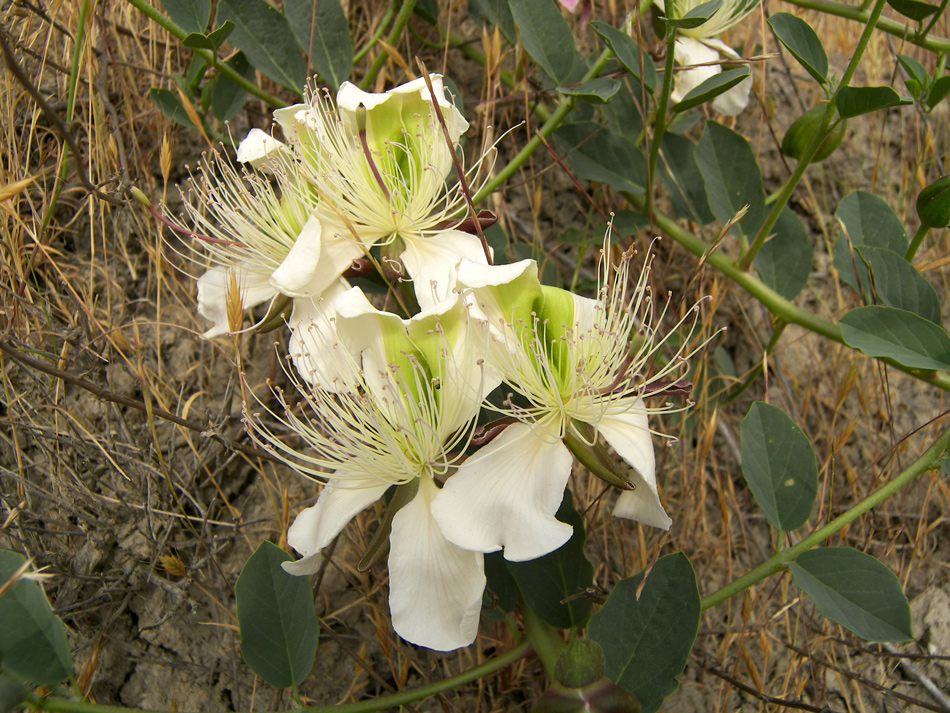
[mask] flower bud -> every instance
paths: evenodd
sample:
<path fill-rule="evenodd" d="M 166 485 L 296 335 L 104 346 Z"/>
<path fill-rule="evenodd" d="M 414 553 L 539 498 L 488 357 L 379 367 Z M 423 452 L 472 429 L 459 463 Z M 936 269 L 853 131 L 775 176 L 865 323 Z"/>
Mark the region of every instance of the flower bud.
<path fill-rule="evenodd" d="M 604 655 L 600 645 L 588 639 L 579 639 L 571 642 L 558 658 L 555 667 L 555 684 L 540 698 L 531 713 L 639 713 L 640 705 L 636 697 L 617 686 L 604 676 Z"/>
<path fill-rule="evenodd" d="M 823 103 L 809 109 L 797 119 L 788 129 L 782 142 L 781 149 L 783 154 L 796 160 L 800 160 L 822 122 L 826 108 Z M 836 150 L 843 140 L 846 130 L 846 121 L 842 120 L 830 133 L 819 148 L 812 161 L 819 161 L 823 160 Z"/>

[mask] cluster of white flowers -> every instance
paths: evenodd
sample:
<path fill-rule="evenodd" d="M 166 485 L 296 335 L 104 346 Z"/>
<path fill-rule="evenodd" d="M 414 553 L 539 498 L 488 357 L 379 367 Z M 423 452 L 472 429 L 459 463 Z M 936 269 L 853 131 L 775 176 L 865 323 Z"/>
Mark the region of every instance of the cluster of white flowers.
<path fill-rule="evenodd" d="M 256 129 L 239 145 L 238 158 L 248 168 L 237 172 L 221 158 L 205 161 L 188 215 L 215 265 L 199 279 L 199 312 L 213 322 L 208 337 L 234 330 L 235 301 L 243 309 L 270 300 L 290 328 L 289 353 L 293 398 L 275 389 L 280 408 L 248 416 L 248 429 L 259 442 L 298 471 L 325 483 L 316 504 L 300 513 L 288 532 L 288 542 L 303 558 L 284 566 L 291 574 L 311 574 L 321 565 L 321 553 L 355 515 L 392 490 L 382 531 L 388 533 L 389 599 L 394 631 L 413 644 L 444 651 L 468 645 L 475 639 L 485 581 L 483 554 L 501 550 L 509 561 L 531 560 L 558 549 L 571 537 L 572 527 L 555 519 L 574 461 L 566 442 L 595 449 L 602 437 L 631 468 L 615 480 L 624 488 L 613 513 L 667 530 L 671 524 L 658 495 L 649 415 L 681 407 L 656 401 L 680 390 L 689 354 L 681 350 L 656 367 L 657 339 L 648 258 L 633 285 L 629 283 L 630 252 L 613 265 L 607 249 L 600 263 L 601 289 L 594 300 L 540 284 L 535 261 L 493 266 L 490 251 L 478 236 L 457 229 L 468 213 L 462 183 L 487 173 L 489 151 L 462 178 L 458 142 L 469 125 L 445 94 L 440 76 L 431 75 L 377 95 L 344 83 L 335 102 L 315 90 L 305 103 L 274 112 L 284 141 Z M 411 294 L 394 285 L 391 294 L 402 293 L 405 317 L 379 309 L 345 278 L 357 262 L 398 283 L 412 281 Z M 478 415 L 487 407 L 498 419 L 476 430 Z M 306 445 L 293 448 L 283 440 L 290 430 Z M 502 399 L 489 406 L 488 395 L 501 385 Z"/>

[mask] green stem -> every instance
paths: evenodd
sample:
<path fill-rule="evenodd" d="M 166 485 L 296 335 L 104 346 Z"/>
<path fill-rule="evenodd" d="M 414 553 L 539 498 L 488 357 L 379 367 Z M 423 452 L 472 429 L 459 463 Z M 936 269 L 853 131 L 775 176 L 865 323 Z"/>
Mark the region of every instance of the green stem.
<path fill-rule="evenodd" d="M 375 45 L 378 41 L 395 12 L 395 6 L 396 0 L 391 0 L 386 11 L 373 35 L 367 40 L 365 44 L 354 56 L 352 62 L 353 65 L 358 64 Z"/>
<path fill-rule="evenodd" d="M 652 214 L 652 186 L 661 142 L 667 126 L 666 116 L 673 84 L 676 32 L 675 27 L 667 23 L 666 53 L 663 85 L 656 109 L 654 134 L 650 142 L 649 151 L 647 201 L 647 218 Z"/>
<path fill-rule="evenodd" d="M 932 16 L 927 26 L 920 31 L 916 36 L 916 39 L 921 40 L 925 39 L 938 20 L 943 14 L 948 4 L 948 0 L 942 0 L 937 11 Z"/>
<path fill-rule="evenodd" d="M 888 18 L 880 18 L 877 23 L 879 29 L 909 42 L 937 53 L 944 54 L 950 53 L 950 39 L 942 38 L 920 38 L 916 36 L 916 31 L 911 25 L 898 22 Z M 789 3 L 799 7 L 816 10 L 823 13 L 841 17 L 863 23 L 867 23 L 871 16 L 865 9 L 828 0 L 784 0 Z"/>
<path fill-rule="evenodd" d="M 254 96 L 259 98 L 274 108 L 280 108 L 286 106 L 285 102 L 261 89 L 227 65 L 219 61 L 216 54 L 207 49 L 194 49 L 193 52 L 202 57 L 209 65 L 213 67 L 222 75 Z M 158 24 L 180 41 L 184 40 L 190 34 L 144 0 L 126 0 L 133 6 L 153 21 Z"/>
<path fill-rule="evenodd" d="M 500 170 L 494 178 L 486 183 L 473 198 L 473 203 L 478 203 L 489 195 L 517 171 L 542 144 L 541 137 L 545 138 L 557 128 L 575 106 L 575 97 L 562 95 L 562 101 L 547 121 L 538 129 L 537 133 L 509 163 Z M 609 50 L 605 50 L 583 78 L 582 83 L 598 76 L 607 64 L 612 55 Z"/>
<path fill-rule="evenodd" d="M 887 0 L 876 0 L 875 4 L 849 63 L 840 81 L 830 99 L 821 123 L 812 140 L 801 157 L 792 175 L 782 188 L 768 216 L 748 249 L 738 262 L 739 267 L 745 269 L 750 265 L 768 237 L 777 220 L 804 173 L 828 135 L 835 112 L 835 99 L 841 89 L 848 85 L 854 74 L 873 33 Z"/>
<path fill-rule="evenodd" d="M 310 713 L 373 713 L 393 708 L 453 689 L 483 677 L 518 660 L 528 654 L 532 646 L 525 642 L 507 652 L 455 676 L 424 686 L 369 700 L 329 707 L 306 707 L 300 710 Z M 43 698 L 31 693 L 25 701 L 32 709 L 62 713 L 154 713 L 166 713 L 95 704 L 84 701 L 67 700 L 53 697 Z"/>
<path fill-rule="evenodd" d="M 909 262 L 912 261 L 923 240 L 928 233 L 930 229 L 927 225 L 921 225 L 916 232 L 911 242 L 905 255 L 905 259 Z"/>
<path fill-rule="evenodd" d="M 518 609 L 522 617 L 525 633 L 531 645 L 542 664 L 549 679 L 553 680 L 556 662 L 565 645 L 559 633 L 554 627 L 540 619 L 531 608 L 520 602 Z"/>
<path fill-rule="evenodd" d="M 404 0 L 403 3 L 387 38 L 387 42 L 389 46 L 393 46 L 397 43 L 402 32 L 409 20 L 416 4 L 416 0 Z M 367 73 L 362 80 L 359 85 L 362 90 L 367 91 L 374 81 L 387 60 L 388 56 L 388 50 L 379 53 Z"/>
<path fill-rule="evenodd" d="M 897 492 L 902 488 L 933 467 L 950 442 L 950 429 L 948 429 L 910 466 L 893 479 L 856 505 L 795 545 L 776 554 L 755 568 L 719 590 L 701 600 L 701 608 L 705 610 L 720 603 L 785 568 L 802 554 L 828 539 L 843 528 Z"/>
<path fill-rule="evenodd" d="M 780 320 L 798 325 L 836 342 L 844 344 L 840 327 L 795 305 L 778 294 L 747 272 L 740 268 L 725 255 L 717 252 L 709 252 L 710 246 L 684 229 L 673 219 L 655 211 L 653 218 L 654 225 L 695 255 L 718 270 L 753 296 Z M 950 373 L 906 367 L 889 358 L 879 360 L 920 380 L 950 392 Z M 623 194 L 639 212 L 645 212 L 645 200 L 643 196 Z"/>

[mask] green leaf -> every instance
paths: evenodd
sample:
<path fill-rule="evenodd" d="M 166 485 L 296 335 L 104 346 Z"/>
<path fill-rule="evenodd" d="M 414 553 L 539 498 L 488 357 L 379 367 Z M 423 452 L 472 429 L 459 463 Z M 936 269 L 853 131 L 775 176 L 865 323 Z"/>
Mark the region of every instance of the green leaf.
<path fill-rule="evenodd" d="M 211 10 L 211 0 L 161 0 L 161 5 L 173 22 L 188 32 L 203 33 L 208 24 Z"/>
<path fill-rule="evenodd" d="M 696 148 L 695 156 L 700 171 L 703 177 L 709 206 L 718 221 L 724 225 L 733 218 L 744 206 L 750 206 L 747 215 L 733 227 L 742 235 L 751 235 L 763 224 L 765 213 L 765 199 L 760 171 L 751 147 L 741 135 L 716 122 L 708 121 Z"/>
<path fill-rule="evenodd" d="M 916 60 L 906 55 L 898 54 L 897 59 L 908 75 L 904 80 L 905 85 L 914 97 L 918 97 L 925 86 L 927 86 L 930 80 L 929 75 L 925 68 Z"/>
<path fill-rule="evenodd" d="M 773 527 L 785 531 L 795 530 L 806 523 L 812 511 L 818 488 L 818 470 L 817 457 L 808 438 L 783 410 L 763 402 L 755 402 L 741 423 L 741 466 L 743 475 L 758 504 Z"/>
<path fill-rule="evenodd" d="M 750 76 L 750 70 L 746 67 L 728 69 L 709 77 L 686 94 L 681 101 L 673 106 L 672 113 L 676 114 L 698 106 L 724 93 Z"/>
<path fill-rule="evenodd" d="M 827 104 L 818 104 L 808 110 L 794 121 L 787 131 L 782 141 L 781 150 L 784 155 L 800 160 L 820 127 L 827 109 Z M 836 123 L 815 154 L 812 161 L 816 162 L 824 160 L 840 146 L 846 133 L 847 125 L 846 119 Z"/>
<path fill-rule="evenodd" d="M 882 109 L 914 103 L 912 98 L 903 98 L 892 88 L 888 86 L 881 86 L 877 87 L 843 87 L 839 89 L 835 97 L 835 103 L 839 113 L 844 118 L 849 118 Z"/>
<path fill-rule="evenodd" d="M 772 15 L 767 21 L 779 40 L 814 79 L 821 84 L 825 84 L 828 71 L 828 60 L 820 40 L 814 30 L 803 20 L 791 14 L 779 12 Z"/>
<path fill-rule="evenodd" d="M 223 75 L 218 75 L 212 94 L 211 104 L 212 112 L 217 119 L 223 121 L 229 121 L 234 118 L 243 106 L 248 94 L 245 90 Z M 225 63 L 241 76 L 250 81 L 254 79 L 255 71 L 246 58 L 243 52 L 239 51 Z"/>
<path fill-rule="evenodd" d="M 300 94 L 306 79 L 306 65 L 295 43 L 287 41 L 294 35 L 287 18 L 264 0 L 221 0 L 218 6 L 218 21 L 231 20 L 236 25 L 231 37 L 231 44 L 243 51 L 252 65 L 266 76 L 287 88 Z"/>
<path fill-rule="evenodd" d="M 891 6 L 898 13 L 918 22 L 933 14 L 938 10 L 938 6 L 916 0 L 887 0 L 887 4 Z"/>
<path fill-rule="evenodd" d="M 762 246 L 755 258 L 754 265 L 764 283 L 787 300 L 793 300 L 807 283 L 810 274 L 813 256 L 813 250 L 809 240 L 808 233 L 799 216 L 786 205 L 781 212 L 773 230 L 774 235 Z"/>
<path fill-rule="evenodd" d="M 923 189 L 916 199 L 916 210 L 922 225 L 931 228 L 942 228 L 950 226 L 950 175 L 938 179 Z"/>
<path fill-rule="evenodd" d="M 695 144 L 688 138 L 669 132 L 662 137 L 659 165 L 661 179 L 669 193 L 674 213 L 679 217 L 704 225 L 714 221 L 715 217 L 710 210 L 706 195 L 705 185 L 695 157 Z"/>
<path fill-rule="evenodd" d="M 896 575 L 876 558 L 852 548 L 844 547 L 823 547 L 803 553 L 789 568 L 798 587 L 812 598 L 822 615 L 848 629 L 866 641 L 908 641 L 913 639 L 910 608 Z"/>
<path fill-rule="evenodd" d="M 855 248 L 863 246 L 879 247 L 903 255 L 908 248 L 908 239 L 903 224 L 885 201 L 875 195 L 862 191 L 854 191 L 841 200 L 835 211 L 835 216 L 845 228 L 836 244 L 834 254 L 834 266 L 843 282 L 855 289 L 863 289 L 865 296 L 869 297 L 869 275 L 862 261 L 856 257 L 852 260 L 852 254 L 848 242 Z"/>
<path fill-rule="evenodd" d="M 580 122 L 561 125 L 553 134 L 557 145 L 565 154 L 565 161 L 578 178 L 606 183 L 615 190 L 641 193 L 645 191 L 647 167 L 645 157 L 632 142 L 593 122 Z"/>
<path fill-rule="evenodd" d="M 683 671 L 698 632 L 700 612 L 700 599 L 693 568 L 682 551 L 659 558 L 650 570 L 620 581 L 611 593 L 606 603 L 591 619 L 588 629 L 588 637 L 600 644 L 606 655 L 606 676 L 639 699 L 642 713 L 654 713 L 678 687 L 678 677 Z M 639 595 L 637 591 L 646 573 L 646 581 Z"/>
<path fill-rule="evenodd" d="M 520 34 L 521 42 L 525 50 L 544 72 L 558 85 L 569 83 L 573 76 L 576 65 L 581 66 L 583 61 L 577 54 L 573 34 L 567 22 L 553 0 L 508 0 L 511 12 Z"/>
<path fill-rule="evenodd" d="M 313 595 L 308 578 L 291 575 L 283 570 L 281 564 L 292 559 L 290 555 L 268 541 L 263 541 L 245 564 L 235 585 L 238 621 L 241 635 L 241 649 L 244 660 L 257 676 L 275 688 L 286 688 L 299 685 L 306 679 L 312 669 L 318 642 L 319 629 L 314 611 Z"/>
<path fill-rule="evenodd" d="M 666 16 L 666 23 L 671 26 L 681 29 L 694 29 L 704 24 L 721 8 L 723 4 L 722 0 L 708 0 L 691 9 L 680 17 L 677 18 Z"/>
<path fill-rule="evenodd" d="M 542 619 L 555 627 L 565 629 L 585 626 L 590 615 L 592 601 L 583 594 L 593 583 L 593 567 L 584 554 L 586 539 L 583 519 L 574 507 L 570 490 L 567 490 L 557 513 L 557 519 L 572 526 L 575 530 L 570 540 L 557 550 L 535 560 L 524 562 L 506 562 L 509 570 L 518 585 L 526 604 Z"/>
<path fill-rule="evenodd" d="M 950 93 L 950 76 L 940 76 L 934 80 L 927 97 L 926 104 L 931 110 Z"/>
<path fill-rule="evenodd" d="M 167 89 L 155 88 L 150 88 L 148 97 L 159 110 L 164 115 L 171 119 L 178 124 L 188 129 L 197 130 L 197 128 L 189 117 L 177 93 Z"/>
<path fill-rule="evenodd" d="M 481 19 L 493 26 L 497 26 L 506 40 L 513 46 L 516 44 L 517 37 L 514 20 L 507 0 L 469 0 L 468 6 L 470 15 L 477 19 Z"/>
<path fill-rule="evenodd" d="M 518 590 L 517 584 L 508 568 L 502 551 L 487 553 L 484 558 L 484 564 L 487 583 L 483 594 L 482 617 L 493 621 L 503 620 L 505 613 L 512 611 L 517 602 Z"/>
<path fill-rule="evenodd" d="M 945 330 L 931 322 L 908 311 L 885 306 L 874 305 L 854 309 L 845 314 L 840 321 L 843 339 L 846 344 L 872 357 L 891 358 L 907 368 L 950 370 L 950 337 Z"/>
<path fill-rule="evenodd" d="M 307 56 L 322 80 L 334 91 L 349 77 L 352 67 L 353 50 L 348 21 L 339 0 L 284 0 L 283 8 L 298 44 Z"/>
<path fill-rule="evenodd" d="M 621 86 L 619 81 L 610 77 L 598 77 L 573 87 L 558 87 L 557 91 L 562 94 L 576 97 L 589 103 L 604 104 L 618 92 Z"/>
<path fill-rule="evenodd" d="M 20 578 L 0 598 L 0 668 L 13 677 L 34 685 L 52 686 L 66 679 L 71 673 L 72 663 L 64 626 L 61 620 L 54 614 L 42 589 L 37 582 Z M 0 586 L 4 586 L 26 561 L 24 556 L 13 551 L 0 550 Z"/>
<path fill-rule="evenodd" d="M 855 250 L 871 271 L 873 278 L 868 285 L 873 284 L 874 292 L 885 305 L 912 312 L 929 321 L 939 325 L 941 320 L 941 311 L 938 296 L 933 286 L 901 255 L 886 249 L 867 246 L 862 246 Z"/>
<path fill-rule="evenodd" d="M 594 21 L 589 24 L 594 31 L 599 36 L 621 64 L 637 81 L 642 83 L 652 94 L 655 89 L 657 76 L 653 61 L 649 54 L 642 52 L 635 40 L 626 33 L 604 22 Z M 644 68 L 641 77 L 641 60 Z"/>
<path fill-rule="evenodd" d="M 234 29 L 234 23 L 230 21 L 225 21 L 222 26 L 206 36 L 201 33 L 191 33 L 181 42 L 185 46 L 194 49 L 206 49 L 216 54 L 220 47 Z"/>
<path fill-rule="evenodd" d="M 0 713 L 10 713 L 22 703 L 29 696 L 29 690 L 19 682 L 5 677 L 0 676 Z"/>

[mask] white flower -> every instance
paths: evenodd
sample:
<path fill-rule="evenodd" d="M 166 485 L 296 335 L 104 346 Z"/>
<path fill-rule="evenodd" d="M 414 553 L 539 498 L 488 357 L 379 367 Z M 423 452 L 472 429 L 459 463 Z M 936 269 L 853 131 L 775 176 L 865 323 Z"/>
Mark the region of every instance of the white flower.
<path fill-rule="evenodd" d="M 676 72 L 671 96 L 672 102 L 679 102 L 693 89 L 709 78 L 722 72 L 722 66 L 717 63 L 724 59 L 738 59 L 739 55 L 730 47 L 718 39 L 678 37 L 675 44 L 675 60 L 681 67 L 689 67 L 693 65 L 704 65 Z M 751 74 L 738 84 L 716 97 L 712 103 L 712 109 L 725 116 L 735 116 L 742 112 L 748 103 L 753 81 Z"/>
<path fill-rule="evenodd" d="M 456 178 L 455 162 L 459 138 L 469 128 L 466 120 L 445 95 L 440 75 L 428 77 L 452 145 L 446 140 L 424 77 L 382 93 L 367 93 L 346 81 L 340 88 L 335 105 L 318 89 L 308 93 L 307 102 L 276 111 L 275 119 L 304 164 L 309 181 L 322 201 L 317 215 L 366 245 L 384 245 L 383 258 L 400 259 L 413 280 L 418 303 L 425 309 L 448 295 L 453 286 L 447 277 L 462 257 L 486 263 L 485 250 L 476 236 L 446 227 L 464 216 L 466 207 L 463 190 Z M 490 150 L 468 171 L 467 180 L 475 181 Z"/>
<path fill-rule="evenodd" d="M 667 337 L 658 337 L 654 329 L 654 306 L 648 282 L 649 261 L 645 265 L 633 290 L 627 285 L 629 253 L 610 275 L 605 257 L 601 264 L 602 286 L 596 301 L 538 283 L 536 262 L 530 261 L 494 268 L 464 262 L 459 269 L 459 283 L 473 289 L 478 311 L 485 316 L 499 344 L 493 356 L 505 382 L 528 406 L 509 410 L 517 421 L 460 466 L 436 498 L 432 512 L 447 538 L 460 546 L 484 553 L 504 549 L 507 560 L 533 560 L 563 545 L 571 536 L 571 527 L 554 518 L 574 460 L 563 440 L 568 435 L 594 445 L 599 434 L 632 469 L 626 479 L 635 488 L 621 493 L 613 514 L 667 530 L 672 525 L 658 498 L 649 415 L 681 409 L 669 403 L 647 405 L 653 398 L 683 388 L 675 379 L 686 371 L 688 355 L 681 346 L 668 363 L 647 374 Z"/>
<path fill-rule="evenodd" d="M 341 355 L 358 354 L 357 361 L 351 363 L 349 388 L 330 393 L 317 384 L 298 387 L 307 404 L 301 412 L 287 404 L 279 420 L 302 437 L 309 450 L 297 451 L 284 444 L 259 418 L 250 421 L 255 434 L 298 471 L 327 481 L 315 505 L 300 513 L 288 532 L 288 541 L 304 558 L 284 566 L 293 574 L 312 574 L 320 564 L 321 550 L 333 540 L 354 515 L 380 498 L 390 487 L 397 486 L 390 508 L 402 505 L 393 518 L 389 541 L 390 605 L 394 630 L 411 643 L 437 650 L 451 650 L 470 644 L 475 638 L 485 580 L 482 554 L 462 549 L 446 539 L 431 514 L 431 504 L 438 492 L 437 478 L 444 478 L 462 456 L 471 436 L 472 425 L 484 395 L 499 382 L 486 373 L 483 345 L 470 339 L 470 321 L 458 294 L 408 320 L 375 309 L 356 287 L 336 299 L 337 338 L 347 347 Z"/>

